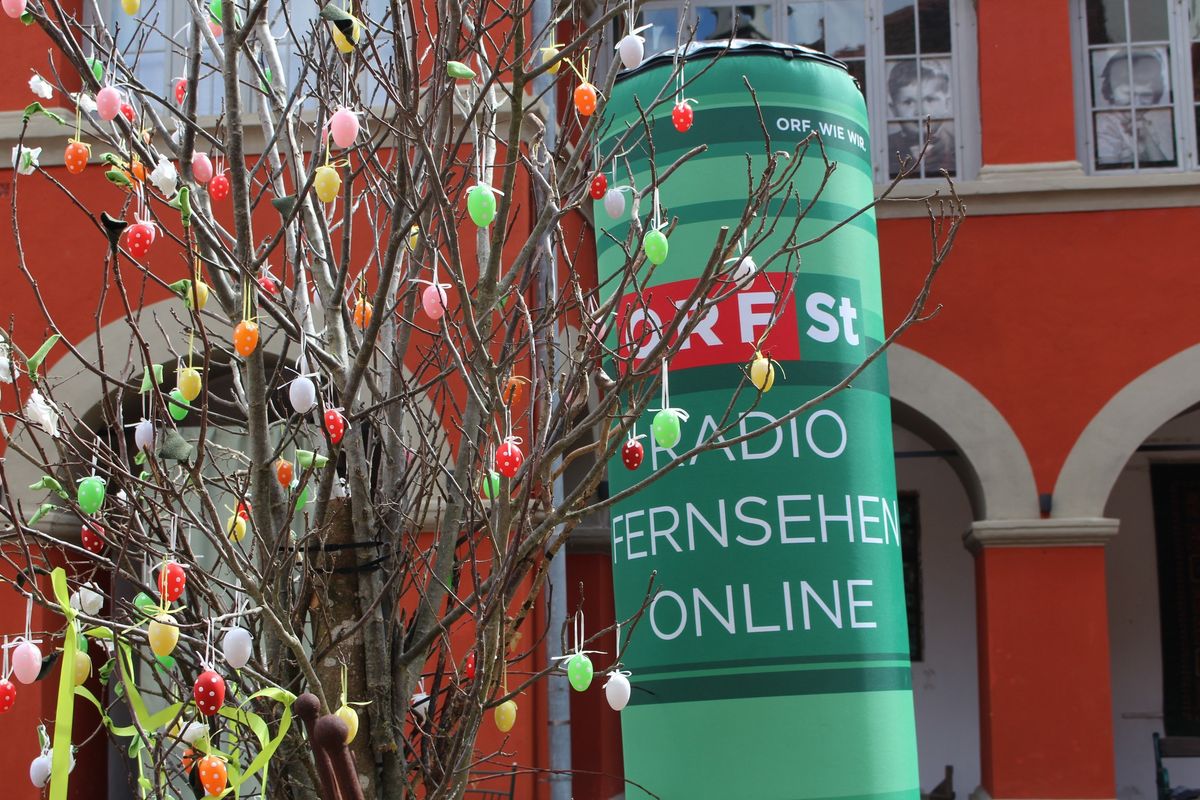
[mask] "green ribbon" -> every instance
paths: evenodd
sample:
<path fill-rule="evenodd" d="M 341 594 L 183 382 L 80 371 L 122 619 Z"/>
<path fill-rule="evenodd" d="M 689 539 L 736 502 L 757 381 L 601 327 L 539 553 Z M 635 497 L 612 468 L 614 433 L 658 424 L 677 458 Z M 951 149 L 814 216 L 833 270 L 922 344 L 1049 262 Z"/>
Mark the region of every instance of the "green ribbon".
<path fill-rule="evenodd" d="M 61 665 L 55 724 L 52 743 L 52 765 L 50 781 L 50 800 L 66 800 L 71 759 L 74 694 L 74 667 L 79 631 L 75 611 L 70 604 L 65 570 L 59 566 L 51 572 L 53 593 L 67 621 L 67 629 L 64 635 L 63 653 Z"/>

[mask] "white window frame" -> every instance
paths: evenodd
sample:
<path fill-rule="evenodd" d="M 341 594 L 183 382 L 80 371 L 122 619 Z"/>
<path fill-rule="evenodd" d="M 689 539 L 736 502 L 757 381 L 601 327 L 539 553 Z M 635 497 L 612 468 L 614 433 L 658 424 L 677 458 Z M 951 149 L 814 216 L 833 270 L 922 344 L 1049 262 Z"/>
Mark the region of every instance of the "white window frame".
<path fill-rule="evenodd" d="M 1198 153 L 1191 57 L 1190 20 L 1186 0 L 1160 0 L 1168 7 L 1168 45 L 1172 54 L 1170 69 L 1173 97 L 1171 108 L 1174 117 L 1176 166 L 1133 166 L 1125 168 L 1097 168 L 1093 119 L 1091 55 L 1093 48 L 1089 43 L 1086 20 L 1087 0 L 1073 0 L 1072 28 L 1072 54 L 1075 67 L 1076 141 L 1082 167 L 1090 175 L 1128 175 L 1181 173 L 1200 169 Z M 1128 42 L 1094 46 L 1097 49 L 1115 49 L 1123 47 L 1153 47 L 1155 43 Z M 1129 11 L 1126 3 L 1126 29 L 1129 30 Z"/>
<path fill-rule="evenodd" d="M 949 0 L 951 15 L 951 88 L 954 107 L 955 141 L 957 161 L 956 181 L 977 178 L 981 163 L 981 131 L 979 105 L 976 13 L 974 0 Z M 886 56 L 884 52 L 883 0 L 863 0 L 867 18 L 866 86 L 862 87 L 867 101 L 874 181 L 878 184 L 891 182 L 888 175 L 887 126 Z M 686 15 L 685 30 L 697 22 L 696 5 L 727 5 L 716 0 L 651 0 L 638 7 L 640 11 L 667 8 L 683 9 Z M 744 5 L 771 5 L 775 41 L 786 42 L 786 6 L 807 0 L 768 0 Z M 931 183 L 940 180 L 937 175 L 926 178 L 909 178 L 909 182 Z"/>

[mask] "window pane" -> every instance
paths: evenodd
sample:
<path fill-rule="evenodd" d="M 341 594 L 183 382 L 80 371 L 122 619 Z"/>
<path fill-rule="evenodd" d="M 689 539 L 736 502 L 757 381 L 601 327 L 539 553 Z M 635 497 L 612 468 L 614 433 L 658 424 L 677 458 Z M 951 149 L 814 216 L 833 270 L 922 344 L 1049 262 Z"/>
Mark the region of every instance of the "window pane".
<path fill-rule="evenodd" d="M 1118 43 L 1127 41 L 1127 33 L 1125 23 L 1125 13 L 1123 0 L 1087 0 L 1087 27 L 1089 44 L 1101 44 Z"/>
<path fill-rule="evenodd" d="M 768 40 L 773 38 L 771 14 L 771 6 L 766 4 L 722 6 L 702 6 L 698 8 L 699 26 L 696 38 L 718 40 L 737 38 Z"/>
<path fill-rule="evenodd" d="M 915 120 L 905 122 L 893 122 L 888 124 L 888 141 L 889 177 L 895 178 L 900 172 L 902 164 L 909 167 L 920 150 L 920 134 L 919 125 Z"/>
<path fill-rule="evenodd" d="M 1102 169 L 1133 167 L 1134 142 L 1131 111 L 1108 111 L 1095 113 L 1095 153 L 1097 166 Z"/>
<path fill-rule="evenodd" d="M 953 114 L 950 73 L 951 67 L 950 59 L 944 58 L 921 59 L 920 66 L 920 107 L 919 116 L 947 117 Z"/>
<path fill-rule="evenodd" d="M 887 64 L 888 119 L 915 119 L 927 116 L 944 117 L 953 114 L 953 104 L 951 94 L 950 59 L 936 58 L 923 60 L 909 59 L 891 60 Z"/>
<path fill-rule="evenodd" d="M 861 57 L 865 55 L 866 45 L 866 16 L 863 0 L 838 0 L 825 4 L 826 12 L 826 37 L 830 54 L 840 58 Z"/>
<path fill-rule="evenodd" d="M 1169 72 L 1167 47 L 1133 48 L 1129 51 L 1110 49 L 1092 51 L 1093 107 L 1098 108 L 1144 107 L 1170 103 L 1172 97 Z"/>
<path fill-rule="evenodd" d="M 642 33 L 646 40 L 645 51 L 649 56 L 676 47 L 679 24 L 679 12 L 677 7 L 646 8 L 639 14 L 637 26 L 650 24 L 654 26 Z M 686 39 L 687 33 L 682 35 Z"/>
<path fill-rule="evenodd" d="M 865 93 L 866 82 L 865 71 L 865 60 L 851 60 L 846 62 L 849 74 L 855 79 L 861 91 L 864 91 L 864 101 L 866 96 Z"/>
<path fill-rule="evenodd" d="M 1129 18 L 1132 31 L 1131 41 L 1144 41 L 1165 40 L 1169 37 L 1167 0 L 1129 0 Z"/>
<path fill-rule="evenodd" d="M 922 53 L 948 53 L 951 49 L 951 30 L 949 0 L 920 0 L 919 13 L 920 48 Z"/>
<path fill-rule="evenodd" d="M 933 119 L 930 124 L 929 137 L 929 144 L 925 154 L 923 166 L 925 176 L 931 178 L 939 177 L 943 169 L 951 176 L 955 175 L 956 160 L 955 137 L 955 122 L 949 119 L 941 120 Z"/>
<path fill-rule="evenodd" d="M 1191 48 L 1193 83 L 1193 99 L 1200 103 L 1200 43 L 1194 43 Z"/>
<path fill-rule="evenodd" d="M 919 91 L 917 76 L 917 59 L 889 60 L 886 65 L 887 77 L 888 119 L 905 118 L 916 118 L 920 110 Z"/>
<path fill-rule="evenodd" d="M 1092 106 L 1098 109 L 1129 105 L 1127 91 L 1125 95 L 1125 102 L 1120 102 L 1120 86 L 1128 81 L 1128 53 L 1124 48 L 1118 49 L 1112 48 L 1091 51 L 1092 87 Z"/>
<path fill-rule="evenodd" d="M 823 4 L 818 2 L 789 5 L 787 9 L 787 38 L 788 42 L 825 52 L 825 21 L 823 13 Z"/>
<path fill-rule="evenodd" d="M 1172 110 L 1166 108 L 1135 112 L 1138 163 L 1142 167 L 1153 167 L 1174 166 L 1176 162 L 1174 142 L 1175 138 Z"/>
<path fill-rule="evenodd" d="M 916 53 L 914 0 L 884 0 L 884 19 L 885 53 L 889 55 L 904 55 Z"/>

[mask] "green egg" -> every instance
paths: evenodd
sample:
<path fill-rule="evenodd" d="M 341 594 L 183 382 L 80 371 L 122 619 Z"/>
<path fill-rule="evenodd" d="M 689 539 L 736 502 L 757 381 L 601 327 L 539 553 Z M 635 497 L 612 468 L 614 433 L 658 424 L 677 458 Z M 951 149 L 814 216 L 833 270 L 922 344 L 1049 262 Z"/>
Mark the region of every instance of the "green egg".
<path fill-rule="evenodd" d="M 93 515 L 98 512 L 104 501 L 106 493 L 106 482 L 102 478 L 95 476 L 89 476 L 80 482 L 77 492 L 77 502 L 81 509 L 88 515 Z"/>
<path fill-rule="evenodd" d="M 468 213 L 478 227 L 487 227 L 495 218 L 497 202 L 491 187 L 484 185 L 476 185 L 469 190 L 467 198 Z"/>
<path fill-rule="evenodd" d="M 646 234 L 643 243 L 643 250 L 648 260 L 655 265 L 660 265 L 666 260 L 668 253 L 668 241 L 666 236 L 661 231 L 653 230 Z"/>
<path fill-rule="evenodd" d="M 485 499 L 494 499 L 499 496 L 500 488 L 500 474 L 494 470 L 490 470 L 482 482 L 482 493 Z"/>
<path fill-rule="evenodd" d="M 103 83 L 104 69 L 102 62 L 98 59 L 90 57 L 87 60 L 88 65 L 97 82 Z"/>
<path fill-rule="evenodd" d="M 187 402 L 180 390 L 176 388 L 169 393 L 168 410 L 171 417 L 176 421 L 182 421 L 189 413 Z"/>
<path fill-rule="evenodd" d="M 652 433 L 655 441 L 661 448 L 669 448 L 677 444 L 681 436 L 681 425 L 679 415 L 672 409 L 662 409 L 654 417 L 652 423 Z"/>
<path fill-rule="evenodd" d="M 569 682 L 576 691 L 582 692 L 587 690 L 593 680 L 594 669 L 589 657 L 582 653 L 577 653 L 568 661 L 567 670 Z"/>

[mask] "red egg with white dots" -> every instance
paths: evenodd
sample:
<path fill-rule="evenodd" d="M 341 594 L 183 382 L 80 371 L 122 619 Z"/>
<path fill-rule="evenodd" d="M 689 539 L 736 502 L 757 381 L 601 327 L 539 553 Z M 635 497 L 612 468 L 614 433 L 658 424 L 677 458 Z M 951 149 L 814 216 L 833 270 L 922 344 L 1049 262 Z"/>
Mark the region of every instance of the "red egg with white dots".
<path fill-rule="evenodd" d="M 228 176 L 223 172 L 213 176 L 207 185 L 208 193 L 213 200 L 221 201 L 227 198 L 230 193 L 230 182 Z"/>
<path fill-rule="evenodd" d="M 179 599 L 184 593 L 186 584 L 186 576 L 183 566 L 172 560 L 159 569 L 156 583 L 160 596 L 169 602 L 173 602 Z"/>
<path fill-rule="evenodd" d="M 335 445 L 340 443 L 346 431 L 346 422 L 344 417 L 338 409 L 329 409 L 324 414 L 324 425 L 331 441 Z"/>
<path fill-rule="evenodd" d="M 125 232 L 125 247 L 134 258 L 140 259 L 146 256 L 155 239 L 155 232 L 152 224 L 144 222 L 140 222 L 129 226 Z"/>
<path fill-rule="evenodd" d="M 174 84 L 174 96 L 177 103 L 181 105 L 183 104 L 186 96 L 187 86 L 187 80 L 184 78 L 177 78 Z"/>
<path fill-rule="evenodd" d="M 5 713 L 12 709 L 15 703 L 17 693 L 16 686 L 9 679 L 0 679 L 0 713 Z"/>
<path fill-rule="evenodd" d="M 524 455 L 517 443 L 512 440 L 506 440 L 497 450 L 495 456 L 495 469 L 503 476 L 510 478 L 515 476 L 523 463 Z"/>
<path fill-rule="evenodd" d="M 473 651 L 468 654 L 464 667 L 464 673 L 467 680 L 473 680 L 476 674 L 476 653 Z"/>
<path fill-rule="evenodd" d="M 631 471 L 638 469 L 642 463 L 644 458 L 644 448 L 640 441 L 632 438 L 623 445 L 621 456 L 624 466 Z"/>
<path fill-rule="evenodd" d="M 82 525 L 81 532 L 81 543 L 86 550 L 95 554 L 100 554 L 103 550 L 105 546 L 105 541 L 103 537 L 104 529 L 100 526 L 93 523 Z"/>
<path fill-rule="evenodd" d="M 592 199 L 598 201 L 603 199 L 607 191 L 608 186 L 607 179 L 604 174 L 598 173 L 592 180 L 590 186 L 590 195 Z"/>
<path fill-rule="evenodd" d="M 672 121 L 675 128 L 681 133 L 686 132 L 691 128 L 694 121 L 694 113 L 690 105 L 685 101 L 681 101 L 675 105 L 672 114 Z"/>
<path fill-rule="evenodd" d="M 125 102 L 120 105 L 120 112 L 130 123 L 134 123 L 136 120 L 136 113 L 132 105 L 129 102 Z"/>
<path fill-rule="evenodd" d="M 194 699 L 200 712 L 206 716 L 215 716 L 224 703 L 226 688 L 222 677 L 212 670 L 207 670 L 198 677 L 194 686 Z"/>

